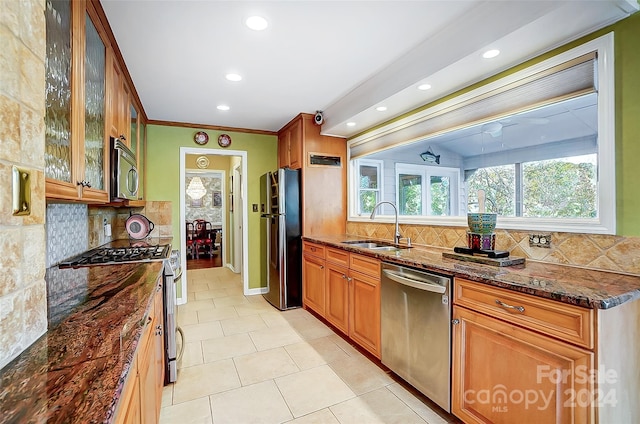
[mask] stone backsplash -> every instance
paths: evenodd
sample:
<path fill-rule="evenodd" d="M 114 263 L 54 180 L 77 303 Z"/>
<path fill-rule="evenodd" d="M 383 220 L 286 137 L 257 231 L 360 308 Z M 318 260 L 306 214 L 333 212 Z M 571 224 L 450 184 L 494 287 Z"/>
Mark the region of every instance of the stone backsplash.
<path fill-rule="evenodd" d="M 0 346 L 0 369 L 47 331 L 45 268 L 45 191 L 44 162 L 45 140 L 44 122 L 45 108 L 45 35 L 44 2 L 40 0 L 23 0 L 19 1 L 0 1 L 0 92 L 0 188 L 0 247 L 3 253 L 0 259 Z M 31 212 L 27 215 L 13 215 L 12 188 L 13 184 L 12 169 L 13 165 L 30 173 L 31 187 Z"/>
<path fill-rule="evenodd" d="M 510 230 L 496 230 L 496 250 L 508 250 L 511 255 L 544 262 L 556 263 L 624 273 L 640 274 L 640 238 L 620 236 L 551 232 L 551 248 L 529 247 L 529 232 Z M 466 228 L 454 227 L 400 224 L 400 231 L 403 237 L 410 237 L 414 245 L 435 247 L 452 249 L 457 246 L 466 246 Z M 347 222 L 347 234 L 380 239 L 393 239 L 394 224 L 358 222 Z"/>
<path fill-rule="evenodd" d="M 119 208 L 95 206 L 89 206 L 82 204 L 62 204 L 54 203 L 48 204 L 46 209 L 47 223 L 46 227 L 47 241 L 46 265 L 48 269 L 62 261 L 85 251 L 117 239 L 128 239 L 129 237 L 124 224 L 131 214 L 141 214 L 147 217 L 155 225 L 149 237 L 172 237 L 172 219 L 171 202 L 157 201 L 148 201 L 144 207 L 128 208 Z M 105 236 L 104 223 L 110 224 L 112 229 L 111 237 Z"/>

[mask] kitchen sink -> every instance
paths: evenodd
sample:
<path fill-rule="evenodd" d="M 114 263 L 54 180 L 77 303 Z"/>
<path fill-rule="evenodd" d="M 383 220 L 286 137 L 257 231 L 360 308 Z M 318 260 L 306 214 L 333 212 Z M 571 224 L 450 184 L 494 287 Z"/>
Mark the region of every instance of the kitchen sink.
<path fill-rule="evenodd" d="M 393 245 L 393 244 L 375 241 L 373 240 L 350 240 L 342 242 L 351 246 L 356 247 L 384 251 L 395 251 L 403 249 L 410 248 L 407 246 Z"/>

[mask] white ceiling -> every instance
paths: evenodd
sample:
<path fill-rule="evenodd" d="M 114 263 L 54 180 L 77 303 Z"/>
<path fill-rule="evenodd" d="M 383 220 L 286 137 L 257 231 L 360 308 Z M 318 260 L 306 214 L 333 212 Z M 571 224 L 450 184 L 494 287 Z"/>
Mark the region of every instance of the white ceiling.
<path fill-rule="evenodd" d="M 386 1 L 273 1 L 100 0 L 149 119 L 271 131 L 276 131 L 300 112 L 324 111 L 323 133 L 348 137 L 579 37 L 624 18 L 638 9 L 637 0 L 497 1 L 462 0 Z M 262 32 L 251 31 L 242 22 L 253 14 L 264 15 L 270 26 Z M 481 53 L 488 48 L 499 48 L 502 53 L 493 60 L 481 59 Z M 230 71 L 244 76 L 241 82 L 229 82 L 224 77 Z M 415 88 L 422 82 L 430 83 L 433 89 L 421 91 Z M 229 111 L 216 110 L 218 104 L 229 105 Z M 387 106 L 385 113 L 374 110 L 379 105 Z M 357 122 L 355 127 L 346 127 L 348 121 Z"/>

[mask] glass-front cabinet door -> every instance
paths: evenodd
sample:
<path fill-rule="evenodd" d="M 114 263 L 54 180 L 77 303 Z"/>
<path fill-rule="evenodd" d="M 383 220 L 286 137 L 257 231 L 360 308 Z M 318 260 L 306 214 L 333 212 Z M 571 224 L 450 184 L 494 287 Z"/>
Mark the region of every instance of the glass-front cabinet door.
<path fill-rule="evenodd" d="M 45 177 L 72 184 L 71 108 L 72 54 L 71 44 L 72 36 L 72 10 L 70 1 L 47 1 L 45 10 L 46 30 L 46 100 L 45 123 Z"/>
<path fill-rule="evenodd" d="M 84 118 L 85 128 L 84 148 L 85 158 L 84 175 L 85 179 L 94 189 L 105 190 L 105 122 L 105 104 L 106 64 L 106 47 L 88 13 L 85 18 L 86 22 L 85 67 L 85 79 L 84 83 L 85 103 L 85 114 Z"/>
<path fill-rule="evenodd" d="M 92 1 L 47 0 L 45 12 L 46 20 L 46 66 L 45 159 L 46 197 L 51 199 L 68 200 L 79 200 L 90 203 L 105 203 L 109 201 L 107 177 L 108 173 L 108 154 L 105 122 L 106 102 L 106 57 L 107 39 Z"/>

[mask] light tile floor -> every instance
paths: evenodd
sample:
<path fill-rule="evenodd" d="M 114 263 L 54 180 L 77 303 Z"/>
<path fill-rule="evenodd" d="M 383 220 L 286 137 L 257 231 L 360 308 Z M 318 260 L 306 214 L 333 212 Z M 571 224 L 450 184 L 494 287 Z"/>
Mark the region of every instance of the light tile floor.
<path fill-rule="evenodd" d="M 440 424 L 448 422 L 311 314 L 303 309 L 280 312 L 265 301 L 262 296 L 244 296 L 240 276 L 223 267 L 187 271 L 189 282 L 188 303 L 178 307 L 178 323 L 185 333 L 184 350 L 179 366 L 178 382 L 163 389 L 160 424 L 286 423 L 419 423 Z"/>

